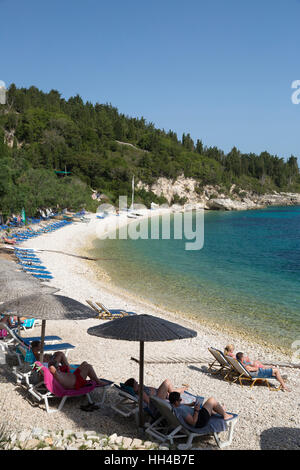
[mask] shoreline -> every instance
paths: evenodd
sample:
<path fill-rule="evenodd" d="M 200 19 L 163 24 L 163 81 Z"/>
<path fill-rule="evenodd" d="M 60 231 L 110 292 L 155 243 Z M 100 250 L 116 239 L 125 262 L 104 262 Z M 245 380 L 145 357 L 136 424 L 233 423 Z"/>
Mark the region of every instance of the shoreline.
<path fill-rule="evenodd" d="M 221 331 L 224 336 L 231 339 L 225 343 L 232 342 L 236 343 L 245 342 L 251 349 L 260 350 L 270 353 L 276 353 L 283 356 L 285 361 L 289 361 L 291 351 L 263 339 L 254 335 L 253 336 L 232 324 L 232 328 L 224 324 L 220 325 L 218 322 L 200 317 L 178 310 L 173 310 L 163 305 L 154 303 L 113 283 L 108 274 L 101 265 L 92 260 L 83 259 L 80 257 L 90 257 L 89 250 L 93 249 L 93 241 L 104 233 L 107 235 L 117 228 L 118 223 L 120 228 L 128 225 L 136 220 L 123 217 L 120 222 L 116 215 L 111 215 L 104 219 L 96 219 L 96 215 L 90 214 L 91 220 L 89 224 L 83 224 L 73 223 L 74 233 L 76 232 L 75 227 L 81 232 L 77 243 L 74 243 L 74 237 L 72 237 L 72 245 L 74 252 L 69 254 L 77 255 L 77 261 L 84 267 L 82 272 L 88 279 L 95 289 L 100 289 L 108 294 L 108 302 L 113 301 L 115 307 L 111 307 L 99 298 L 92 299 L 105 304 L 109 308 L 118 308 L 123 309 L 125 304 L 133 304 L 142 310 L 151 310 L 153 313 L 169 319 L 172 321 L 183 321 L 188 322 L 189 327 L 197 330 L 204 327 L 206 330 L 215 334 Z M 65 250 L 69 252 L 70 243 L 67 241 L 64 246 L 59 246 L 61 252 Z M 149 209 L 146 214 L 138 218 L 138 220 L 146 219 L 153 215 Z M 164 209 L 154 214 L 156 216 L 167 213 L 171 213 L 171 209 Z M 51 285 L 55 285 L 55 274 Z M 80 269 L 78 265 L 77 272 L 79 273 Z M 69 265 L 65 264 L 66 269 Z M 33 246 L 32 242 L 28 243 Z M 105 224 L 101 223 L 105 220 Z M 99 260 L 101 264 L 101 258 Z"/>
<path fill-rule="evenodd" d="M 291 350 L 254 335 L 250 336 L 249 332 L 235 325 L 220 324 L 216 321 L 201 317 L 197 317 L 195 314 L 173 309 L 161 304 L 156 304 L 151 301 L 112 282 L 109 275 L 101 265 L 94 263 L 102 258 L 92 260 L 89 251 L 94 249 L 93 241 L 104 234 L 108 235 L 116 229 L 121 228 L 137 220 L 144 220 L 150 217 L 175 212 L 170 209 L 163 208 L 155 211 L 147 210 L 145 214 L 137 219 L 128 219 L 125 214 L 120 215 L 120 219 L 114 215 L 110 215 L 103 219 L 97 219 L 95 214 L 89 213 L 90 222 L 88 224 L 76 222 L 66 229 L 72 232 L 66 241 L 63 237 L 59 237 L 59 246 L 57 246 L 56 237 L 62 229 L 52 234 L 47 234 L 47 238 L 51 237 L 51 249 L 48 250 L 40 246 L 39 240 L 44 239 L 45 235 L 22 243 L 19 247 L 32 247 L 45 254 L 49 251 L 45 264 L 48 268 L 47 263 L 51 256 L 63 256 L 62 261 L 68 259 L 70 263 L 63 263 L 67 272 L 73 260 L 73 267 L 76 273 L 88 279 L 94 289 L 100 289 L 108 293 L 108 302 L 113 301 L 114 307 L 106 306 L 110 308 L 117 308 L 124 309 L 123 305 L 132 303 L 142 310 L 147 310 L 176 322 L 181 320 L 189 323 L 189 327 L 197 330 L 204 327 L 207 331 L 217 333 L 221 329 L 223 335 L 231 340 L 226 342 L 246 342 L 247 346 L 256 351 L 259 349 L 282 355 L 287 363 L 290 359 Z M 55 272 L 51 271 L 55 278 L 49 283 L 58 288 L 66 283 L 56 282 Z M 86 305 L 82 297 L 75 298 Z M 98 298 L 92 299 L 104 303 L 107 303 Z M 70 275 L 74 274 L 71 266 Z"/>
<path fill-rule="evenodd" d="M 208 329 L 216 330 L 221 329 L 227 336 L 235 338 L 235 341 L 245 340 L 255 345 L 271 350 L 275 350 L 286 357 L 290 357 L 291 353 L 291 349 L 269 341 L 255 335 L 255 332 L 251 337 L 251 331 L 250 333 L 237 325 L 233 324 L 229 325 L 224 323 L 220 325 L 217 320 L 208 319 L 203 316 L 197 316 L 196 314 L 173 309 L 162 304 L 151 301 L 132 291 L 125 289 L 111 280 L 109 274 L 98 264 L 88 264 L 94 273 L 95 281 L 104 289 L 110 292 L 111 295 L 118 297 L 124 301 L 133 301 L 137 303 L 143 308 L 147 308 L 161 313 L 161 315 L 170 317 L 171 321 L 176 321 L 185 320 L 191 322 L 194 329 L 205 326 Z M 91 235 L 86 237 L 85 241 L 82 245 L 77 247 L 77 254 L 81 256 L 90 257 L 90 250 L 94 250 L 93 242 L 96 238 Z M 83 264 L 87 261 L 83 259 Z"/>
<path fill-rule="evenodd" d="M 270 448 L 285 448 L 282 437 L 276 434 L 276 429 L 284 427 L 291 430 L 291 449 L 299 448 L 292 434 L 299 429 L 299 418 L 295 406 L 300 403 L 299 388 L 300 384 L 299 369 L 280 367 L 281 372 L 288 375 L 287 385 L 293 390 L 289 393 L 273 393 L 264 385 L 251 388 L 247 385 L 231 384 L 207 372 L 208 364 L 214 361 L 207 347 L 224 348 L 227 343 L 233 343 L 237 350 L 245 351 L 252 357 L 274 362 L 289 361 L 289 357 L 265 345 L 256 344 L 249 338 L 228 334 L 224 330 L 197 323 L 192 319 L 175 316 L 176 314 L 135 298 L 119 289 L 113 292 L 109 283 L 103 281 L 103 273 L 95 274 L 95 262 L 67 254 L 80 255 L 93 238 L 101 221 L 92 216 L 89 224 L 75 223 L 55 231 L 22 243 L 20 247 L 36 249 L 42 262 L 54 276 L 47 284 L 61 289 L 56 295 L 65 295 L 86 304 L 87 299 L 101 302 L 109 309 L 122 309 L 162 317 L 196 330 L 198 334 L 192 339 L 145 344 L 145 359 L 162 358 L 168 362 L 144 363 L 145 384 L 157 387 L 168 377 L 176 387 L 186 383 L 190 392 L 207 398 L 212 395 L 229 410 L 240 415 L 230 450 L 260 449 L 271 432 Z M 83 433 L 93 430 L 98 433 L 110 436 L 114 434 L 132 438 L 140 437 L 134 421 L 117 415 L 110 407 L 119 397 L 114 386 L 109 391 L 106 403 L 93 413 L 86 413 L 79 408 L 87 399 L 68 399 L 61 413 L 47 414 L 43 405 L 32 407 L 17 389 L 11 373 L 7 369 L 0 390 L 0 402 L 3 418 L 15 432 L 30 431 L 36 427 L 53 431 L 70 430 Z M 46 334 L 54 334 L 77 347 L 68 354 L 70 363 L 77 364 L 84 360 L 93 365 L 98 375 L 119 384 L 130 377 L 138 378 L 138 364 L 130 358 L 139 358 L 139 346 L 137 342 L 102 339 L 87 334 L 87 329 L 107 321 L 96 319 L 75 321 L 47 321 Z M 199 448 L 216 450 L 215 442 L 211 439 L 199 439 Z M 168 358 L 200 358 L 195 362 L 169 362 Z M 38 335 L 40 330 L 37 326 L 34 331 L 23 332 L 24 336 Z M 97 402 L 97 390 L 92 398 Z"/>

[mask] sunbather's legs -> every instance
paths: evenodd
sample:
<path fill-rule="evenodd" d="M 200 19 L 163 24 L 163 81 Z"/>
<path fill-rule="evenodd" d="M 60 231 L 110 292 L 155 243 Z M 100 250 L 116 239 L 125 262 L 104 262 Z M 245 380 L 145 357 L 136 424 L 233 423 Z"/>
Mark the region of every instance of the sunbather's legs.
<path fill-rule="evenodd" d="M 79 367 L 81 377 L 84 379 L 85 379 L 88 377 L 95 382 L 100 385 L 103 383 L 101 380 L 99 380 L 95 372 L 93 367 L 88 363 L 87 362 L 83 362 Z"/>
<path fill-rule="evenodd" d="M 176 389 L 170 381 L 169 379 L 166 379 L 160 386 L 157 391 L 157 397 L 164 399 L 168 398 L 168 396 L 171 392 L 175 392 L 175 391 L 181 394 L 182 393 L 187 390 L 187 387 L 178 388 Z"/>
<path fill-rule="evenodd" d="M 214 397 L 210 397 L 203 405 L 203 406 L 209 413 L 211 416 L 213 413 L 214 412 L 220 414 L 223 418 L 225 420 L 233 417 L 231 416 L 233 415 L 226 413 L 226 412 L 222 406 L 217 401 Z"/>
<path fill-rule="evenodd" d="M 285 391 L 289 391 L 291 390 L 287 388 L 282 378 L 278 369 L 274 368 L 273 371 L 273 377 L 274 375 L 277 380 L 278 380 L 282 387 Z"/>

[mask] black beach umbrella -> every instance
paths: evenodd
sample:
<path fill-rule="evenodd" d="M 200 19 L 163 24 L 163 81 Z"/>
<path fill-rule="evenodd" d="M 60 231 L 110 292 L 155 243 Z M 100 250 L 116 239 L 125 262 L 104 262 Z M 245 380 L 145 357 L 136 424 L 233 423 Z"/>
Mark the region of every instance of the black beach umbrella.
<path fill-rule="evenodd" d="M 142 314 L 144 315 L 133 315 L 114 320 L 98 326 L 92 327 L 87 330 L 88 334 L 109 339 L 132 341 L 140 341 L 140 361 L 139 382 L 140 386 L 139 397 L 139 426 L 143 427 L 143 393 L 144 371 L 144 342 L 155 342 L 175 340 L 197 337 L 197 332 L 183 327 L 181 325 L 167 321 L 158 317 Z"/>
<path fill-rule="evenodd" d="M 1 311 L 1 302 L 4 302 L 12 300 L 32 294 L 38 295 L 39 294 L 52 294 L 59 291 L 59 289 L 54 287 L 43 285 L 37 281 L 36 283 L 34 279 L 31 280 L 29 276 L 27 278 L 23 279 L 16 278 L 12 279 L 7 279 L 4 281 L 0 279 L 0 313 Z"/>
<path fill-rule="evenodd" d="M 39 280 L 24 272 L 17 269 L 18 267 L 16 263 L 2 259 L 0 259 L 0 303 L 17 298 L 33 294 L 53 293 L 58 291 L 59 289 L 42 284 Z"/>
<path fill-rule="evenodd" d="M 17 265 L 15 262 L 2 258 L 0 258 L 0 273 L 7 271 L 9 271 L 17 269 Z"/>
<path fill-rule="evenodd" d="M 0 313 L 7 315 L 13 315 L 22 316 L 30 318 L 33 316 L 42 320 L 41 343 L 41 348 L 40 361 L 42 362 L 43 358 L 44 338 L 45 336 L 46 320 L 76 320 L 93 318 L 97 318 L 97 314 L 94 310 L 71 298 L 59 295 L 46 294 L 44 295 L 31 295 L 0 304 Z"/>
<path fill-rule="evenodd" d="M 12 300 L 32 294 L 51 294 L 59 291 L 60 289 L 43 284 L 38 280 L 26 273 L 17 269 L 18 267 L 15 263 L 4 259 L 0 259 L 0 303 Z M 0 314 L 1 312 L 1 306 L 0 308 Z"/>

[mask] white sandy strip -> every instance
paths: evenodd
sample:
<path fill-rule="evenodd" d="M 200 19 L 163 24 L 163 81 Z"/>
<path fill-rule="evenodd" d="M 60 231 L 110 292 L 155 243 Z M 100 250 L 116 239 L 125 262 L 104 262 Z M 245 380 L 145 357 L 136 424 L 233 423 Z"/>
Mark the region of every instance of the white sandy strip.
<path fill-rule="evenodd" d="M 281 371 L 288 376 L 288 386 L 293 390 L 289 393 L 269 391 L 267 387 L 258 385 L 251 390 L 249 386 L 232 385 L 223 380 L 205 373 L 207 363 L 197 364 L 145 364 L 145 383 L 156 387 L 167 377 L 177 386 L 189 383 L 191 392 L 207 397 L 213 396 L 226 406 L 227 410 L 240 414 L 231 449 L 288 448 L 299 448 L 300 437 L 299 432 L 300 401 L 299 384 L 299 370 L 286 368 Z M 105 275 L 100 279 L 95 276 L 94 262 L 50 251 L 40 251 L 39 256 L 45 265 L 52 273 L 54 277 L 48 284 L 61 288 L 60 293 L 85 303 L 87 298 L 104 303 L 106 307 L 156 315 L 179 323 L 198 332 L 195 339 L 161 343 L 149 343 L 145 345 L 145 355 L 159 357 L 183 356 L 211 358 L 206 348 L 213 346 L 222 350 L 227 343 L 234 343 L 237 351 L 246 351 L 251 357 L 281 362 L 290 362 L 291 358 L 285 356 L 262 344 L 255 344 L 247 338 L 239 337 L 235 334 L 228 334 L 220 327 L 209 327 L 160 309 L 141 301 L 135 297 L 110 286 L 109 282 L 105 282 Z M 108 404 L 98 411 L 91 413 L 82 412 L 79 408 L 84 399 L 75 399 L 67 401 L 63 412 L 48 416 L 42 408 L 30 406 L 16 389 L 10 376 L 7 380 L 3 379 L 0 390 L 1 398 L 5 394 L 5 410 L 8 422 L 15 430 L 30 429 L 35 426 L 51 429 L 95 430 L 100 432 L 134 437 L 137 433 L 134 423 L 113 413 Z M 138 378 L 138 365 L 129 358 L 133 356 L 138 357 L 140 347 L 137 343 L 103 339 L 87 335 L 88 327 L 102 323 L 104 320 L 86 320 L 84 321 L 47 321 L 46 333 L 57 335 L 77 346 L 69 355 L 70 362 L 77 363 L 85 360 L 93 364 L 99 375 L 118 383 L 132 376 Z M 22 244 L 21 246 L 44 250 L 56 250 L 71 254 L 78 254 L 98 236 L 107 221 L 98 219 L 92 214 L 90 223 L 76 223 Z M 215 448 L 214 439 L 196 441 L 197 445 Z M 108 220 L 110 229 L 116 224 L 119 218 L 111 215 Z M 114 401 L 117 396 L 113 388 L 109 394 L 109 400 Z M 39 329 L 35 328 L 34 332 L 29 332 L 24 335 L 30 336 L 39 334 Z M 127 216 L 121 215 L 123 223 L 128 223 Z"/>

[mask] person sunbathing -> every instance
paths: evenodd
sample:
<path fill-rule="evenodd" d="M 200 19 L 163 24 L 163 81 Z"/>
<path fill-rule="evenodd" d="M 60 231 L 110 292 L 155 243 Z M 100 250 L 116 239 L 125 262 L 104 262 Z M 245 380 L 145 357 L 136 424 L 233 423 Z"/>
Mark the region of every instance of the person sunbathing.
<path fill-rule="evenodd" d="M 2 239 L 4 243 L 14 245 L 16 244 L 16 240 L 11 239 L 4 237 Z"/>
<path fill-rule="evenodd" d="M 62 351 L 57 351 L 53 354 L 43 354 L 43 361 L 44 363 L 48 363 L 48 367 L 50 360 L 58 369 L 59 367 L 62 372 L 70 372 L 70 366 L 67 359 L 65 355 Z M 37 340 L 36 341 L 32 341 L 30 344 L 32 352 L 35 358 L 35 360 L 40 361 L 41 343 L 41 341 Z"/>
<path fill-rule="evenodd" d="M 224 420 L 232 419 L 232 414 L 226 413 L 225 408 L 220 405 L 214 397 L 210 397 L 201 408 L 198 402 L 193 407 L 186 405 L 181 404 L 182 399 L 179 392 L 174 391 L 170 393 L 169 398 L 170 403 L 176 410 L 179 416 L 183 418 L 185 422 L 191 426 L 198 428 L 201 428 L 207 425 L 210 419 L 211 415 L 218 413 L 222 416 Z"/>
<path fill-rule="evenodd" d="M 153 387 L 145 386 L 143 388 L 143 401 L 148 404 L 150 403 L 150 396 L 156 396 L 163 399 L 167 399 L 170 393 L 177 391 L 178 393 L 182 393 L 188 389 L 188 386 L 185 386 L 176 390 L 172 383 L 167 379 L 162 382 L 158 389 Z M 137 395 L 139 395 L 140 387 L 138 383 L 134 378 L 130 378 L 123 384 L 128 387 L 132 387 L 132 388 Z"/>
<path fill-rule="evenodd" d="M 249 365 L 255 367 L 263 368 L 267 368 L 268 366 L 263 365 L 259 360 L 252 361 L 248 356 L 244 355 L 243 360 L 243 365 Z M 224 352 L 225 357 L 226 355 L 232 357 L 232 358 L 236 358 L 236 356 L 234 353 L 234 346 L 231 344 L 229 344 L 225 347 Z"/>
<path fill-rule="evenodd" d="M 75 389 L 77 390 L 84 387 L 88 384 L 87 377 L 91 380 L 95 382 L 100 386 L 105 384 L 106 382 L 101 381 L 97 376 L 93 368 L 90 364 L 85 361 L 81 363 L 79 367 L 73 372 L 64 372 L 58 367 L 54 360 L 50 360 L 48 364 L 48 368 L 55 378 L 64 388 L 69 389 Z"/>
<path fill-rule="evenodd" d="M 7 325 L 9 328 L 13 328 L 15 326 L 14 321 L 14 317 L 13 317 L 6 315 L 0 315 L 0 321 L 2 324 L 2 325 L 4 329 Z"/>
<path fill-rule="evenodd" d="M 283 390 L 288 391 L 290 391 L 286 386 L 284 382 L 278 369 L 273 367 L 268 367 L 270 368 L 255 366 L 245 363 L 245 358 L 243 353 L 241 352 L 240 352 L 236 354 L 236 359 L 241 362 L 248 371 L 251 372 L 251 376 L 254 378 L 270 378 L 275 377 L 277 380 L 281 385 Z"/>
<path fill-rule="evenodd" d="M 234 358 L 235 357 L 233 352 L 234 350 L 234 346 L 232 344 L 228 344 L 224 349 L 224 355 L 226 355 Z"/>

